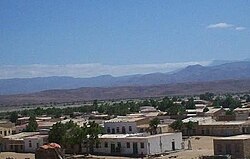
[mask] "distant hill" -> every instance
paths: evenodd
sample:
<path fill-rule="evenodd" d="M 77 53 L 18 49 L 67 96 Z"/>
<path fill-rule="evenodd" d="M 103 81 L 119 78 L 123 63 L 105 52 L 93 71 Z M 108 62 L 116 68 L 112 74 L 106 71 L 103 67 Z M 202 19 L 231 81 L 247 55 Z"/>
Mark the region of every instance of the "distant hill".
<path fill-rule="evenodd" d="M 107 75 L 89 78 L 58 77 L 41 77 L 35 78 L 13 79 L 4 79 L 0 80 L 0 94 L 4 95 L 11 94 L 15 94 L 36 92 L 45 90 L 56 89 L 73 89 L 83 87 L 106 87 L 129 86 L 144 86 L 164 84 L 171 84 L 191 82 L 203 82 L 210 81 L 243 79 L 250 78 L 250 62 L 246 61 L 232 62 L 226 63 L 226 61 L 217 61 L 215 65 L 207 66 L 195 65 L 189 66 L 181 70 L 170 73 L 154 73 L 143 75 L 132 75 L 128 76 L 114 77 L 110 75 Z M 217 64 L 222 63 L 224 64 Z"/>
<path fill-rule="evenodd" d="M 82 88 L 66 90 L 51 90 L 28 94 L 16 95 L 0 95 L 0 104 L 7 105 L 20 105 L 29 103 L 34 104 L 54 102 L 62 102 L 81 101 L 85 101 L 99 99 L 97 100 L 118 99 L 140 98 L 149 97 L 160 97 L 170 95 L 187 95 L 200 94 L 206 92 L 220 93 L 241 92 L 250 92 L 250 77 L 249 79 L 239 80 L 229 80 L 206 82 L 187 83 L 171 84 L 164 85 L 144 86 L 131 86 L 111 87 L 103 88 L 99 87 L 95 88 Z"/>

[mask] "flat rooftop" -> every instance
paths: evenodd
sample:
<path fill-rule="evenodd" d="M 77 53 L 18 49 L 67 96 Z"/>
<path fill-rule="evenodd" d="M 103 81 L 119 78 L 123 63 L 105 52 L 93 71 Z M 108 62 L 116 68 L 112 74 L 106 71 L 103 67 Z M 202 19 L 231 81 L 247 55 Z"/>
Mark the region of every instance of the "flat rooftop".
<path fill-rule="evenodd" d="M 38 132 L 21 132 L 23 133 L 14 134 L 16 135 L 11 135 L 3 137 L 3 139 L 18 140 L 22 140 L 26 137 L 35 136 L 33 135 L 37 135 L 40 133 Z"/>
<path fill-rule="evenodd" d="M 143 139 L 155 137 L 165 136 L 169 136 L 174 134 L 178 134 L 176 133 L 167 133 L 152 135 L 147 134 L 143 133 L 138 133 L 134 134 L 105 134 L 100 136 L 101 139 L 106 139 L 104 138 L 111 139 Z"/>
<path fill-rule="evenodd" d="M 245 135 L 240 135 L 225 137 L 223 137 L 215 139 L 213 140 L 243 140 L 250 139 L 250 133 L 249 135 L 247 134 L 243 134 Z"/>
<path fill-rule="evenodd" d="M 118 122 L 133 122 L 144 119 L 146 118 L 142 117 L 131 117 L 125 116 L 123 117 L 119 116 L 119 117 L 111 119 L 107 121 L 105 121 L 105 123 Z"/>

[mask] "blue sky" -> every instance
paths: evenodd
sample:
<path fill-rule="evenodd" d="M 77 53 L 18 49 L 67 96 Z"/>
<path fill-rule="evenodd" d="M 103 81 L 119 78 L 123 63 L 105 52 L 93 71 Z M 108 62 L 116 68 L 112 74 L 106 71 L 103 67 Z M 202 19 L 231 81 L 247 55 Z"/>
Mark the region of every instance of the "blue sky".
<path fill-rule="evenodd" d="M 0 67 L 1 78 L 24 77 L 59 75 L 66 75 L 79 77 L 92 76 L 104 74 L 122 75 L 129 74 L 155 72 L 153 71 L 165 72 L 173 70 L 174 66 L 169 70 L 169 63 L 180 65 L 184 66 L 191 63 L 203 63 L 214 59 L 235 60 L 250 58 L 250 1 L 246 0 L 205 0 L 201 1 L 197 0 L 184 1 L 174 0 L 125 0 L 97 0 L 51 1 L 18 1 L 0 0 Z M 70 66 L 69 72 L 76 67 L 80 67 L 90 69 L 88 74 L 84 72 L 64 73 L 56 69 L 47 73 L 40 70 L 59 67 L 62 69 L 67 66 Z M 126 71 L 119 73 L 113 72 L 111 67 L 119 68 L 116 71 L 125 67 Z M 100 70 L 95 72 L 97 64 L 99 68 L 108 67 L 108 70 Z M 140 70 L 136 71 L 136 68 L 147 66 L 144 72 Z"/>

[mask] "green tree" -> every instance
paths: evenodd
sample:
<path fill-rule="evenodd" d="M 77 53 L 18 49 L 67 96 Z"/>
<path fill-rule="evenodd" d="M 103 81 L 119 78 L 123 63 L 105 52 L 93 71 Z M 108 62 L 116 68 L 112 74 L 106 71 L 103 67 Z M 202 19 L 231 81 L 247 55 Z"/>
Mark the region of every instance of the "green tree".
<path fill-rule="evenodd" d="M 177 120 L 173 122 L 170 126 L 170 127 L 176 131 L 181 131 L 183 127 L 183 123 L 182 120 Z"/>
<path fill-rule="evenodd" d="M 10 116 L 10 120 L 12 123 L 16 123 L 16 122 L 18 118 L 18 113 L 15 111 L 11 113 Z"/>
<path fill-rule="evenodd" d="M 211 101 L 213 99 L 214 95 L 213 93 L 207 92 L 204 94 L 200 94 L 200 99 L 203 100 Z"/>
<path fill-rule="evenodd" d="M 35 116 L 31 116 L 29 119 L 29 122 L 26 128 L 26 131 L 29 132 L 33 132 L 37 131 L 38 125 L 36 121 L 36 120 Z"/>
<path fill-rule="evenodd" d="M 194 98 L 192 97 L 190 98 L 189 98 L 187 102 L 184 104 L 186 105 L 186 109 L 195 109 L 196 108 L 195 105 Z"/>
<path fill-rule="evenodd" d="M 157 134 L 157 130 L 158 126 L 160 123 L 160 122 L 159 118 L 156 118 L 152 119 L 149 123 L 149 131 L 151 135 Z"/>
<path fill-rule="evenodd" d="M 87 135 L 88 137 L 86 138 L 88 146 L 90 153 L 93 153 L 94 151 L 94 145 L 99 144 L 99 133 L 100 135 L 103 131 L 99 124 L 98 124 L 93 121 L 94 122 L 90 122 L 86 128 L 87 128 Z"/>

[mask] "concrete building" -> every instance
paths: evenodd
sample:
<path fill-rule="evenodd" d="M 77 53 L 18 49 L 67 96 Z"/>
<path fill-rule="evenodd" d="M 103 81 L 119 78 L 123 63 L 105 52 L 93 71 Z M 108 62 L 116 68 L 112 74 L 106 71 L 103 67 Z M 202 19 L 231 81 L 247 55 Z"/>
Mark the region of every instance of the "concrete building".
<path fill-rule="evenodd" d="M 12 135 L 15 131 L 15 124 L 10 122 L 4 121 L 0 121 L 0 137 L 9 136 L 7 135 Z"/>
<path fill-rule="evenodd" d="M 35 152 L 37 148 L 38 148 L 43 145 L 43 144 L 48 142 L 48 135 L 36 135 L 32 136 L 29 136 L 24 138 L 24 146 L 25 152 Z"/>
<path fill-rule="evenodd" d="M 209 108 L 209 111 L 205 112 L 205 116 L 212 117 L 212 119 L 217 120 L 218 120 L 219 116 L 224 116 L 226 112 L 225 109 L 221 108 Z"/>
<path fill-rule="evenodd" d="M 249 126 L 250 126 L 247 121 L 216 121 L 208 117 L 203 117 L 205 118 L 199 117 L 201 118 L 195 117 L 197 118 L 192 117 L 194 118 L 188 118 L 183 120 L 183 122 L 184 124 L 189 122 L 190 121 L 194 123 L 193 126 L 192 130 L 188 130 L 185 126 L 182 132 L 183 132 L 184 135 L 200 135 L 219 136 L 226 136 L 237 135 L 245 133 L 247 133 L 243 131 L 245 130 L 245 131 L 249 130 Z"/>
<path fill-rule="evenodd" d="M 236 135 L 238 136 L 233 136 L 221 138 L 218 138 L 213 140 L 214 148 L 214 154 L 217 155 L 231 155 L 232 157 L 232 159 L 243 159 L 250 158 L 250 150 L 249 152 L 250 144 L 250 135 Z"/>
<path fill-rule="evenodd" d="M 21 133 L 20 133 L 13 135 L 6 136 L 1 139 L 1 144 L 2 142 L 1 149 L 2 151 L 17 152 L 35 152 L 35 151 L 37 147 L 42 145 L 47 142 L 48 135 L 40 135 L 40 133 L 38 132 L 23 132 Z"/>
<path fill-rule="evenodd" d="M 133 134 L 138 132 L 137 129 L 137 124 L 140 122 L 144 121 L 145 118 L 141 117 L 137 117 L 133 118 L 125 116 L 119 116 L 119 117 L 112 119 L 109 120 L 104 122 L 104 127 L 105 133 L 110 134 Z M 147 123 L 149 122 L 145 122 L 145 124 Z"/>
<path fill-rule="evenodd" d="M 150 155 L 159 154 L 171 151 L 179 150 L 182 149 L 182 134 L 180 133 L 166 133 L 154 135 L 148 135 L 140 133 L 141 134 L 105 134 L 100 136 L 99 141 L 100 139 L 100 144 L 97 145 L 94 150 L 95 153 L 111 155 L 123 155 L 127 156 Z"/>
<path fill-rule="evenodd" d="M 2 141 L 1 140 L 2 146 L 2 151 L 17 152 L 25 152 L 24 143 L 24 138 L 27 137 L 39 134 L 39 132 L 25 132 L 21 133 L 13 135 L 6 136 L 1 139 Z"/>

